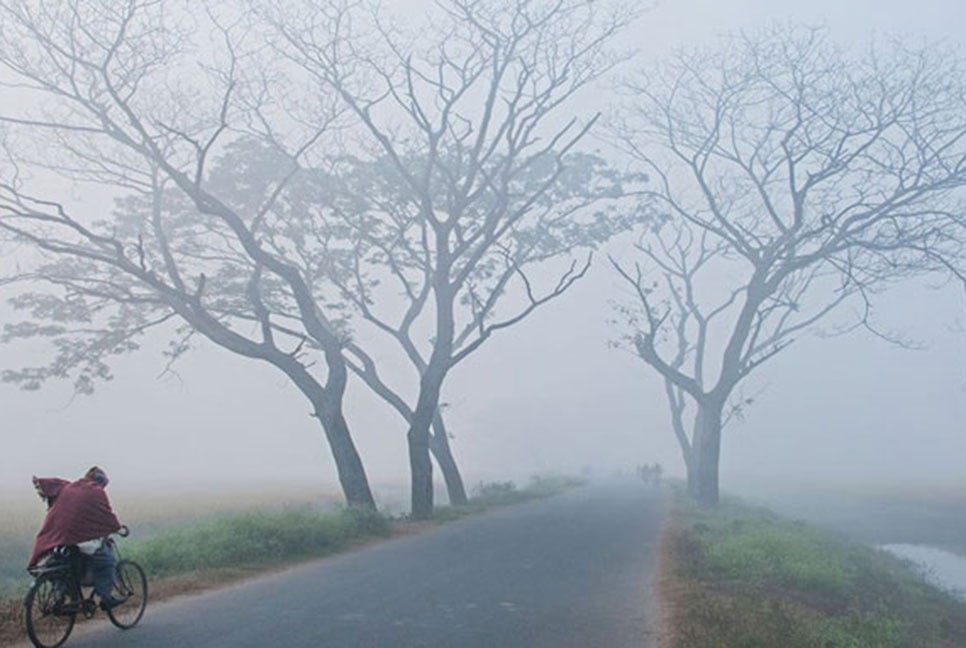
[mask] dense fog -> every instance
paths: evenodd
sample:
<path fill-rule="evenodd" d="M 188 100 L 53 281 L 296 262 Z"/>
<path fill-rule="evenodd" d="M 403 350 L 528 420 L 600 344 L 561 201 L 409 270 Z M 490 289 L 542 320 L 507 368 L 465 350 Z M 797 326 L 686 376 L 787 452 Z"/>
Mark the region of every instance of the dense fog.
<path fill-rule="evenodd" d="M 915 277 L 876 294 L 874 314 L 878 329 L 908 341 L 905 349 L 861 329 L 838 335 L 829 334 L 855 317 L 850 305 L 807 332 L 748 379 L 741 392 L 754 401 L 724 431 L 721 464 L 722 489 L 742 489 L 766 483 L 888 489 L 966 486 L 962 463 L 966 450 L 966 319 L 962 286 L 938 277 Z M 79 476 L 93 463 L 110 471 L 114 489 L 222 489 L 275 485 L 335 490 L 338 486 L 331 454 L 305 399 L 276 370 L 202 342 L 168 371 L 163 353 L 173 327 L 149 334 L 141 350 L 111 360 L 114 380 L 97 384 L 93 395 L 75 394 L 70 380 L 50 381 L 38 391 L 21 391 L 11 384 L 0 385 L 4 448 L 0 456 L 0 490 L 10 498 L 29 495 L 31 475 Z M 469 487 L 481 480 L 518 479 L 541 473 L 628 474 L 640 463 L 659 461 L 668 473 L 684 476 L 684 464 L 672 431 L 662 379 L 626 347 L 615 348 L 614 303 L 632 298 L 630 287 L 614 271 L 607 257 L 632 263 L 632 239 L 617 237 L 604 245 L 584 279 L 517 325 L 496 331 L 486 345 L 453 370 L 444 385 L 441 398 L 454 452 Z M 960 38 L 966 5 L 948 0 L 834 2 L 669 0 L 656 3 L 618 36 L 619 45 L 640 50 L 610 78 L 582 92 L 565 112 L 608 119 L 618 101 L 613 83 L 680 47 L 712 43 L 723 34 L 781 23 L 826 25 L 831 39 L 846 45 L 892 34 L 955 45 Z M 406 424 L 356 379 L 350 377 L 345 414 L 374 489 L 407 484 Z M 387 380 L 412 381 L 410 366 L 377 332 L 358 327 L 360 339 L 369 342 Z M 43 339 L 0 346 L 0 368 L 21 368 L 50 352 Z M 433 3 L 399 0 L 385 3 L 388 12 L 417 22 Z M 62 192 L 92 213 L 106 198 L 87 188 Z M 609 148 L 601 126 L 583 145 L 592 151 Z M 18 318 L 7 304 L 0 306 L 0 322 Z M 15 90 L 3 87 L 3 104 L 19 101 Z M 15 272 L 13 254 L 0 262 L 5 273 Z M 4 299 L 22 289 L 16 284 L 0 287 Z M 19 247 L 17 264 L 31 255 Z"/>

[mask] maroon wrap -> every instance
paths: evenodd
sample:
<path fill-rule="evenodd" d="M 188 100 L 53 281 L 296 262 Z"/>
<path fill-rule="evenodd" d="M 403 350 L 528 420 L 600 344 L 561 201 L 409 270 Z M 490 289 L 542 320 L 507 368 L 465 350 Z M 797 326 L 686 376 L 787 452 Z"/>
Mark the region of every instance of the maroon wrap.
<path fill-rule="evenodd" d="M 43 524 L 37 536 L 28 566 L 33 567 L 45 553 L 60 545 L 75 544 L 104 537 L 119 530 L 121 526 L 111 507 L 104 488 L 92 479 L 84 478 L 71 483 L 58 479 L 35 479 L 34 484 L 39 494 L 47 500 L 49 508 Z"/>

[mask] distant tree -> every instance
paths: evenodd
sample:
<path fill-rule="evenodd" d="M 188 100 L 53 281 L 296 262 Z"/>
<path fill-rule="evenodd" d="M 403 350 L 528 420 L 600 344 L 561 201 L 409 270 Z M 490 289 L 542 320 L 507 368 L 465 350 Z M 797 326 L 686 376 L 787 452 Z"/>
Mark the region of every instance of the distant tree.
<path fill-rule="evenodd" d="M 621 196 L 620 179 L 576 148 L 596 121 L 594 115 L 582 122 L 563 113 L 574 103 L 575 95 L 621 59 L 610 52 L 609 41 L 634 13 L 606 3 L 450 0 L 438 3 L 440 18 L 416 34 L 386 27 L 379 16 L 347 3 L 275 2 L 259 10 L 276 27 L 280 48 L 317 86 L 320 94 L 334 93 L 352 119 L 371 168 L 365 190 L 354 192 L 367 198 L 377 215 L 359 231 L 359 272 L 342 285 L 343 291 L 368 321 L 400 345 L 420 375 L 416 400 L 396 409 L 411 410 L 408 439 L 414 518 L 427 518 L 433 511 L 430 429 L 438 418 L 443 383 L 451 370 L 500 330 L 512 326 L 567 291 L 587 270 L 590 257 L 579 254 L 619 229 L 617 213 L 591 209 L 601 198 Z M 387 278 L 395 282 L 406 299 L 403 312 L 390 313 L 374 298 L 373 283 Z M 552 265 L 563 265 L 546 288 L 540 289 L 534 267 Z M 420 318 L 428 322 L 425 337 L 416 332 Z M 363 363 L 359 375 L 372 380 Z"/>
<path fill-rule="evenodd" d="M 675 431 L 687 466 L 690 491 L 702 504 L 717 504 L 722 425 L 750 402 L 737 390 L 750 374 L 788 347 L 795 339 L 849 304 L 859 306 L 851 327 L 874 329 L 869 307 L 874 293 L 890 283 L 925 273 L 941 272 L 963 282 L 966 231 L 961 190 L 966 182 L 966 79 L 956 56 L 934 49 L 914 49 L 899 43 L 873 48 L 858 56 L 832 46 L 822 30 L 779 28 L 757 34 L 733 37 L 720 49 L 681 53 L 628 87 L 634 106 L 613 137 L 655 180 L 656 189 L 647 195 L 663 204 L 668 218 L 638 241 L 639 261 L 614 264 L 634 290 L 635 300 L 620 308 L 631 328 L 626 338 L 638 355 L 664 378 Z M 694 424 L 685 425 L 686 411 L 694 412 Z"/>
<path fill-rule="evenodd" d="M 349 505 L 374 508 L 369 482 L 342 411 L 348 371 L 342 352 L 346 338 L 339 306 L 313 283 L 314 266 L 300 266 L 286 242 L 272 236 L 279 202 L 285 200 L 305 156 L 329 133 L 340 114 L 323 99 L 309 101 L 277 83 L 277 70 L 250 29 L 203 10 L 192 16 L 167 11 L 163 2 L 71 0 L 57 3 L 17 1 L 0 3 L 0 82 L 21 100 L 0 105 L 0 121 L 6 128 L 7 169 L 0 186 L 0 229 L 44 259 L 18 278 L 42 282 L 46 288 L 17 295 L 12 304 L 29 314 L 29 320 L 4 326 L 4 339 L 52 337 L 57 354 L 48 365 L 4 370 L 3 378 L 31 390 L 51 378 L 74 376 L 77 391 L 90 392 L 96 380 L 110 377 L 109 358 L 138 348 L 138 337 L 169 322 L 179 322 L 170 353 L 174 358 L 185 351 L 192 336 L 200 334 L 223 349 L 276 366 L 306 397 L 324 430 Z M 266 159 L 258 149 L 238 162 L 233 186 L 226 186 L 212 162 L 244 134 L 269 142 L 276 155 Z M 276 164 L 271 186 L 244 183 L 265 164 Z M 69 190 L 81 182 L 94 187 L 95 198 L 78 205 Z M 275 325 L 283 318 L 292 334 L 282 334 Z"/>

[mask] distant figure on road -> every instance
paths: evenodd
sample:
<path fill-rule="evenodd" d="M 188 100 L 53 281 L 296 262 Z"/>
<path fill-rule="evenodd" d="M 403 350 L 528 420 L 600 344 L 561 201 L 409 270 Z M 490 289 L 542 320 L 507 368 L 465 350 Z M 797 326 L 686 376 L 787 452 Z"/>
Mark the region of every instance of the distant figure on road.
<path fill-rule="evenodd" d="M 43 525 L 38 533 L 27 567 L 35 566 L 44 555 L 60 545 L 76 545 L 80 551 L 93 561 L 94 573 L 94 588 L 101 601 L 101 609 L 108 610 L 125 601 L 112 596 L 116 563 L 114 556 L 104 545 L 104 540 L 107 536 L 120 530 L 122 526 L 113 511 L 105 490 L 109 480 L 105 472 L 95 465 L 79 480 L 72 482 L 57 478 L 33 478 L 33 483 L 39 495 L 49 506 Z"/>
<path fill-rule="evenodd" d="M 639 465 L 637 468 L 637 475 L 647 484 L 651 484 L 656 485 L 660 484 L 663 471 L 662 465 L 656 461 L 653 466 L 649 464 Z"/>

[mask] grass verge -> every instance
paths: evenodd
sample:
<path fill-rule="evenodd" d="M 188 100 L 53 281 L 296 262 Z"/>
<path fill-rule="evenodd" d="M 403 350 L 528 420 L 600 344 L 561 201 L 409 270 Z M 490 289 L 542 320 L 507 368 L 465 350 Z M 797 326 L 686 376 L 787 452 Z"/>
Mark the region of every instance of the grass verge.
<path fill-rule="evenodd" d="M 250 512 L 218 516 L 181 529 L 174 529 L 149 540 L 124 542 L 124 555 L 143 565 L 152 579 L 193 572 L 203 569 L 217 569 L 247 565 L 269 566 L 277 563 L 326 555 L 344 548 L 354 542 L 373 537 L 385 537 L 391 534 L 391 521 L 380 513 L 348 509 L 331 515 L 320 515 L 303 509 L 278 512 Z"/>
<path fill-rule="evenodd" d="M 149 539 L 124 541 L 121 547 L 124 557 L 137 561 L 147 571 L 151 600 L 156 601 L 175 595 L 199 591 L 252 576 L 269 569 L 335 553 L 378 539 L 417 532 L 426 528 L 490 509 L 556 494 L 583 484 L 582 480 L 565 477 L 534 477 L 525 488 L 519 489 L 511 482 L 478 484 L 469 503 L 463 506 L 438 507 L 433 521 L 416 525 L 404 519 L 393 519 L 381 513 L 350 509 L 328 514 L 315 513 L 308 507 L 277 511 L 255 511 L 218 514 L 182 527 L 167 530 Z M 22 596 L 0 596 L 0 646 L 23 640 L 25 633 L 21 616 Z"/>
<path fill-rule="evenodd" d="M 749 507 L 734 499 L 724 500 L 716 511 L 699 509 L 679 491 L 674 494 L 671 521 L 665 532 L 662 554 L 661 596 L 666 606 L 667 645 L 673 648 L 897 648 L 950 648 L 966 646 L 966 604 L 927 583 L 911 564 L 877 549 L 849 541 L 839 534 L 777 516 L 765 509 Z"/>

